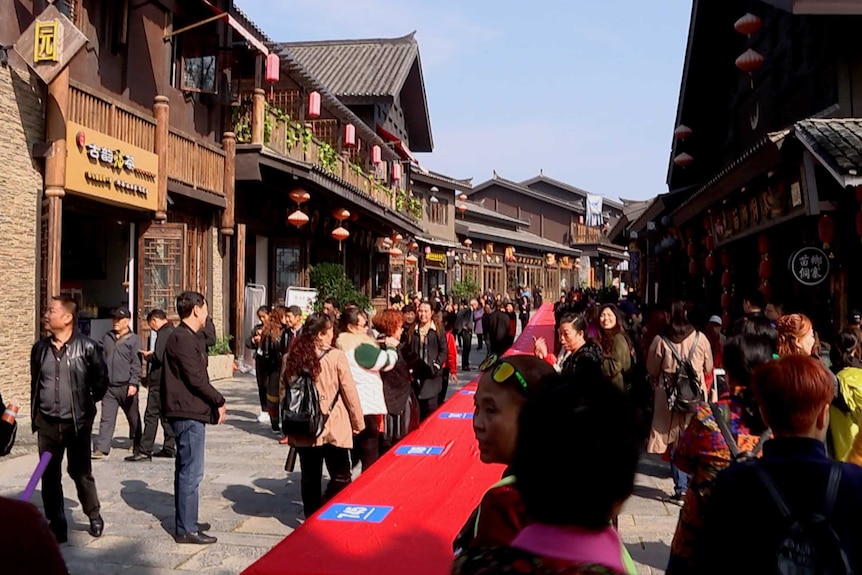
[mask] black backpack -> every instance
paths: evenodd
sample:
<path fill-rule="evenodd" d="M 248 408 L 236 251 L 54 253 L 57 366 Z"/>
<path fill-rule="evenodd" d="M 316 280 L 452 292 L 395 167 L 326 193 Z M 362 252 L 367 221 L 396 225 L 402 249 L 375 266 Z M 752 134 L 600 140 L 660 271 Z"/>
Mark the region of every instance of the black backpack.
<path fill-rule="evenodd" d="M 281 407 L 282 433 L 287 436 L 315 439 L 323 432 L 326 422 L 340 395 L 340 387 L 326 413 L 322 412 L 320 408 L 320 399 L 314 380 L 309 372 L 303 370 L 290 384 Z M 320 360 L 328 352 L 324 352 L 319 358 Z"/>
<path fill-rule="evenodd" d="M 837 496 L 841 475 L 841 463 L 832 462 L 822 511 L 804 519 L 794 516 L 767 472 L 759 465 L 755 466 L 758 476 L 786 521 L 787 529 L 776 551 L 776 574 L 781 575 L 849 575 L 853 572 L 848 558 L 837 535 L 829 523 Z"/>
<path fill-rule="evenodd" d="M 672 374 L 663 374 L 663 383 L 667 398 L 669 410 L 673 412 L 695 413 L 705 399 L 700 380 L 692 364 L 692 360 L 698 344 L 700 333 L 696 332 L 695 339 L 686 359 L 682 358 L 674 346 L 666 337 L 662 338 L 674 357 L 678 365 L 676 372 Z"/>

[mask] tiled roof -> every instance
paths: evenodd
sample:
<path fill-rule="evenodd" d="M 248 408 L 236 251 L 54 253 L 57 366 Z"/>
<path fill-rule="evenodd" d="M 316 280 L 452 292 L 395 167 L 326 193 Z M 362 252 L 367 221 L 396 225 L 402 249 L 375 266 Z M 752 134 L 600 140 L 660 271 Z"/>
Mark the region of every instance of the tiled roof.
<path fill-rule="evenodd" d="M 818 159 L 843 187 L 862 185 L 862 119 L 856 118 L 845 119 L 809 119 L 796 123 L 793 129 L 794 136 Z"/>
<path fill-rule="evenodd" d="M 289 42 L 278 44 L 281 48 L 288 51 L 307 67 L 330 90 L 339 97 L 350 96 L 395 96 L 399 94 L 410 70 L 419 53 L 414 33 L 402 37 L 390 39 L 346 40 L 303 42 Z"/>
<path fill-rule="evenodd" d="M 259 40 L 266 44 L 272 44 L 272 39 L 258 27 L 256 23 L 252 21 L 250 17 L 234 2 L 231 8 L 231 15 L 241 24 L 247 29 L 250 29 Z"/>
<path fill-rule="evenodd" d="M 580 256 L 582 252 L 578 249 L 574 249 L 565 245 L 550 241 L 529 232 L 521 230 L 514 230 L 496 227 L 469 221 L 465 222 L 457 222 L 455 230 L 459 233 L 466 233 L 470 238 L 482 239 L 510 244 L 516 247 L 522 247 L 544 253 L 552 253 L 564 255 Z"/>
<path fill-rule="evenodd" d="M 575 195 L 581 198 L 585 198 L 590 192 L 544 175 L 544 173 L 540 173 L 539 175 L 519 183 L 524 186 L 530 187 L 536 183 L 545 182 L 559 189 Z M 619 209 L 623 209 L 623 204 L 617 201 L 603 197 L 603 204 Z"/>
<path fill-rule="evenodd" d="M 466 212 L 469 214 L 474 214 L 488 218 L 520 226 L 529 226 L 530 222 L 521 219 L 508 216 L 497 211 L 486 208 L 481 203 L 469 201 L 467 202 L 463 202 L 467 207 Z"/>
<path fill-rule="evenodd" d="M 472 178 L 462 179 L 456 179 L 433 171 L 427 170 L 424 171 L 418 170 L 411 173 L 411 177 L 416 177 L 425 181 L 436 183 L 441 183 L 460 191 L 468 190 L 472 189 Z"/>
<path fill-rule="evenodd" d="M 508 189 L 545 202 L 552 205 L 566 209 L 570 211 L 582 214 L 585 210 L 581 202 L 568 202 L 525 186 L 516 182 L 500 177 L 494 172 L 493 178 L 474 187 L 467 195 L 470 196 L 478 192 L 495 184 L 500 185 Z"/>

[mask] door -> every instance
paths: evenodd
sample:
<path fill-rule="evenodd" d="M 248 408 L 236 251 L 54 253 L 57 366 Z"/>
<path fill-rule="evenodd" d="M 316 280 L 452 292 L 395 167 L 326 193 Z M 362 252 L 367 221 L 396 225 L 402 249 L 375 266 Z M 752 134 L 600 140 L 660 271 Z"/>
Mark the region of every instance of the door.
<path fill-rule="evenodd" d="M 179 320 L 176 310 L 176 296 L 186 289 L 186 251 L 185 247 L 186 225 L 179 223 L 170 223 L 158 224 L 150 222 L 141 225 L 142 232 L 139 237 L 139 266 L 138 285 L 140 305 L 138 311 L 140 331 L 148 331 L 145 319 L 147 314 L 154 309 L 163 309 L 169 318 L 175 321 Z"/>
<path fill-rule="evenodd" d="M 272 274 L 272 286 L 273 290 L 270 295 L 270 300 L 273 305 L 284 304 L 287 288 L 292 287 L 306 287 L 301 245 L 297 243 L 276 243 L 273 249 L 273 261 L 271 266 Z"/>

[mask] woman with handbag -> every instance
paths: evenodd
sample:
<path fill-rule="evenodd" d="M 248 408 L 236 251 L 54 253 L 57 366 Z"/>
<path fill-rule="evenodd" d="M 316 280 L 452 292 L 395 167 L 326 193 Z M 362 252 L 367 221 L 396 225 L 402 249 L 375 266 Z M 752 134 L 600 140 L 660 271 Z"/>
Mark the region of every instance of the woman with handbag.
<path fill-rule="evenodd" d="M 316 435 L 289 435 L 289 444 L 296 449 L 301 465 L 301 492 L 306 519 L 321 508 L 324 502 L 339 492 L 351 482 L 351 471 L 349 451 L 353 446 L 353 437 L 363 431 L 365 427 L 362 409 L 345 353 L 331 346 L 334 331 L 332 321 L 326 314 L 314 313 L 307 320 L 300 334 L 293 343 L 290 354 L 285 355 L 281 377 L 280 402 L 283 403 L 288 390 L 307 376 L 313 380 L 319 403 L 318 408 L 323 418 L 322 430 Z M 322 466 L 325 461 L 330 478 L 325 495 L 321 494 Z"/>

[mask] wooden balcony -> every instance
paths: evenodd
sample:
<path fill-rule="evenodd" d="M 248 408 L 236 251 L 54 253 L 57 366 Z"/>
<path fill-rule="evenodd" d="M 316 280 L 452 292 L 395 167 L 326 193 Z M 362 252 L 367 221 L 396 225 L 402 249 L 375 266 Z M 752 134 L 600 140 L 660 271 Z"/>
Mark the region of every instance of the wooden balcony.
<path fill-rule="evenodd" d="M 96 92 L 78 83 L 72 82 L 70 87 L 69 104 L 67 119 L 155 154 L 155 139 L 157 124 L 155 116 L 142 113 L 114 99 Z M 168 138 L 167 179 L 200 190 L 221 196 L 225 194 L 224 185 L 225 155 L 221 147 L 170 128 Z"/>
<path fill-rule="evenodd" d="M 589 226 L 578 223 L 573 223 L 571 235 L 573 244 L 596 244 L 605 242 L 607 238 L 603 232 L 602 228 Z"/>

